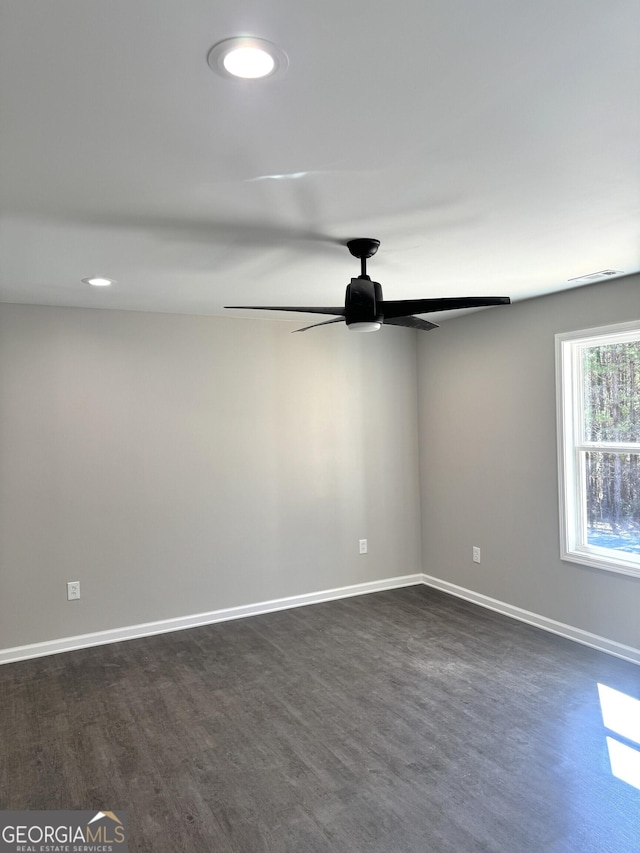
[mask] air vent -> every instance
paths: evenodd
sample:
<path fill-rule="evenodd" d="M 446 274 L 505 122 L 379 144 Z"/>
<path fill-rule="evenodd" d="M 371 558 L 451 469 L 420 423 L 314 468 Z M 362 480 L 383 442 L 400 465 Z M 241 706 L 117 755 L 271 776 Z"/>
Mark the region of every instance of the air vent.
<path fill-rule="evenodd" d="M 609 277 L 623 274 L 623 271 L 608 269 L 604 270 L 595 272 L 568 279 L 568 281 L 589 281 L 605 277 Z"/>

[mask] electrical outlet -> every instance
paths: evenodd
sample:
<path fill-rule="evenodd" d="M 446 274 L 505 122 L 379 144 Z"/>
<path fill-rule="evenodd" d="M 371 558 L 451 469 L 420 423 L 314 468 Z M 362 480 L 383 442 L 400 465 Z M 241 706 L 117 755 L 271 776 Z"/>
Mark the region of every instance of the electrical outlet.
<path fill-rule="evenodd" d="M 67 582 L 67 597 L 68 601 L 80 599 L 80 581 L 75 581 L 73 582 Z"/>
<path fill-rule="evenodd" d="M 363 539 L 359 540 L 359 553 L 362 554 L 367 554 L 368 550 L 368 546 L 367 539 Z"/>
<path fill-rule="evenodd" d="M 481 554 L 480 547 L 474 546 L 473 545 L 472 552 L 473 562 L 478 563 L 478 565 L 481 561 Z"/>

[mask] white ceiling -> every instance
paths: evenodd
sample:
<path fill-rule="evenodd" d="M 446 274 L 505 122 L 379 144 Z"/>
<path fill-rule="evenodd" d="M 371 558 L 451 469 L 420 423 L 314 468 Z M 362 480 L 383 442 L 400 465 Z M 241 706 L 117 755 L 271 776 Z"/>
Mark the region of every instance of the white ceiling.
<path fill-rule="evenodd" d="M 0 0 L 0 301 L 223 315 L 223 304 L 341 305 L 345 286 L 360 267 L 340 243 L 357 236 L 377 237 L 383 244 L 368 268 L 389 299 L 507 294 L 515 300 L 570 287 L 568 279 L 610 267 L 628 273 L 640 271 L 640 2 L 634 0 L 400 0 L 396 3 L 359 0 L 244 0 Z M 212 44 L 239 33 L 267 38 L 286 50 L 291 64 L 285 76 L 261 81 L 227 80 L 211 72 L 205 57 Z M 118 280 L 112 288 L 92 289 L 79 280 L 96 274 Z M 315 334 L 335 334 L 333 325 Z"/>

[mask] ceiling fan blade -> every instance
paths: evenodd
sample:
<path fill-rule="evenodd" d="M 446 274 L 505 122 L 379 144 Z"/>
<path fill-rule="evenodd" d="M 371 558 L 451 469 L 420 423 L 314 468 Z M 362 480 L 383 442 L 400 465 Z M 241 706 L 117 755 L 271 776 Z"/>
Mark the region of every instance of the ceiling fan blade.
<path fill-rule="evenodd" d="M 407 327 L 419 330 L 423 330 L 427 331 L 439 327 L 438 325 L 414 316 L 408 316 L 404 317 L 396 317 L 388 319 L 384 318 L 384 325 L 393 325 Z"/>
<path fill-rule="evenodd" d="M 339 316 L 338 318 L 332 319 L 318 323 L 310 325 L 309 326 L 294 330 L 292 333 L 301 332 L 317 327 L 340 322 L 344 322 L 344 318 Z"/>
<path fill-rule="evenodd" d="M 442 311 L 510 304 L 510 297 L 446 297 L 429 299 L 409 300 L 383 301 L 381 307 L 385 317 L 385 323 L 391 318 L 402 317 L 410 315 Z"/>
<path fill-rule="evenodd" d="M 296 312 L 338 315 L 343 318 L 345 312 L 343 307 L 301 307 L 279 306 L 224 306 L 225 309 L 261 310 Z"/>

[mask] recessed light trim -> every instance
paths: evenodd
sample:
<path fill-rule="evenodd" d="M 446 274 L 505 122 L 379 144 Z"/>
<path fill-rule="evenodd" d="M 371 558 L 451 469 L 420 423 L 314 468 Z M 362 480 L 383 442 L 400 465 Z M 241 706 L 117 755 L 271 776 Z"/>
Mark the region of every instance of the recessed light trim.
<path fill-rule="evenodd" d="M 82 278 L 82 282 L 90 285 L 96 287 L 104 287 L 109 286 L 115 283 L 115 281 L 104 277 L 90 277 L 86 278 Z"/>
<path fill-rule="evenodd" d="M 263 79 L 284 73 L 288 66 L 288 58 L 285 52 L 276 45 L 266 40 L 252 37 L 234 37 L 219 42 L 212 47 L 207 56 L 207 61 L 211 69 L 227 78 L 234 79 Z"/>

